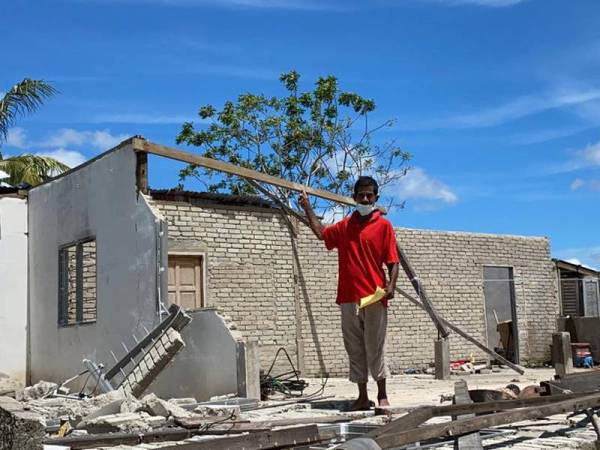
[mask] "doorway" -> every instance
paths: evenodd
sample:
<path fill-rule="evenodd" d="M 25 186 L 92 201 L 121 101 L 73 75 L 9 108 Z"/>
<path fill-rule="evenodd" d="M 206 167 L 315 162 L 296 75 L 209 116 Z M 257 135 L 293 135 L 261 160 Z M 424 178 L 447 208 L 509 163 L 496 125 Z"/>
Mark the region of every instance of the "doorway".
<path fill-rule="evenodd" d="M 512 267 L 485 266 L 483 272 L 484 282 L 485 313 L 487 342 L 488 346 L 513 363 L 519 363 L 518 346 L 518 338 L 514 286 L 513 271 Z"/>
<path fill-rule="evenodd" d="M 168 294 L 169 304 L 177 304 L 185 310 L 196 310 L 205 306 L 204 291 L 205 291 L 204 280 L 204 260 L 203 255 L 177 255 L 169 254 L 168 259 Z"/>

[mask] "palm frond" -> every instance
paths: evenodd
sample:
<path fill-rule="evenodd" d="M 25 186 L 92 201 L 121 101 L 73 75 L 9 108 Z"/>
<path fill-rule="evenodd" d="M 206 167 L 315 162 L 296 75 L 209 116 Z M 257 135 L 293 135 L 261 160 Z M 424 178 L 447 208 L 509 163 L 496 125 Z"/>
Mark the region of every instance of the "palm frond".
<path fill-rule="evenodd" d="M 6 140 L 9 128 L 13 126 L 18 117 L 36 111 L 46 98 L 50 97 L 58 91 L 48 83 L 42 80 L 34 80 L 26 78 L 12 87 L 0 100 L 0 142 Z"/>
<path fill-rule="evenodd" d="M 70 169 L 67 165 L 51 157 L 28 154 L 21 155 L 0 160 L 0 171 L 5 172 L 9 177 L 0 180 L 14 186 L 24 183 L 34 186 L 43 182 Z"/>

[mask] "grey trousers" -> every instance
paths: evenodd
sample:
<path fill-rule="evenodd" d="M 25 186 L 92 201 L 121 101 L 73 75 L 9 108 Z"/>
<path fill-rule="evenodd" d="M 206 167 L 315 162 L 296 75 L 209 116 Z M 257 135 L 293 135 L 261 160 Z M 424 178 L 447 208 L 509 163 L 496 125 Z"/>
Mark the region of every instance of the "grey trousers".
<path fill-rule="evenodd" d="M 387 309 L 380 301 L 359 310 L 357 303 L 340 303 L 343 340 L 349 359 L 349 381 L 356 383 L 367 383 L 369 370 L 375 381 L 387 378 L 389 374 L 385 361 L 385 349 L 387 322 Z"/>

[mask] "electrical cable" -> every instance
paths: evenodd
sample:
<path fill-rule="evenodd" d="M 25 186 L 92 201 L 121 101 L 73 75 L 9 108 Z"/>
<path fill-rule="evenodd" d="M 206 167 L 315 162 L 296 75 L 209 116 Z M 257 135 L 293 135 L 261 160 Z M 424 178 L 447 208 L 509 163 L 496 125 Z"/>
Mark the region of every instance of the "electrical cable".
<path fill-rule="evenodd" d="M 261 389 L 261 398 L 266 399 L 271 395 L 278 393 L 282 394 L 287 398 L 298 398 L 302 397 L 306 400 L 317 396 L 324 392 L 329 376 L 322 378 L 321 387 L 311 394 L 304 395 L 304 392 L 308 385 L 307 382 L 299 377 L 300 373 L 295 367 L 289 354 L 284 347 L 280 347 L 277 351 L 273 360 L 267 372 L 261 375 L 260 385 Z M 270 375 L 282 351 L 286 357 L 292 370 L 278 375 Z"/>

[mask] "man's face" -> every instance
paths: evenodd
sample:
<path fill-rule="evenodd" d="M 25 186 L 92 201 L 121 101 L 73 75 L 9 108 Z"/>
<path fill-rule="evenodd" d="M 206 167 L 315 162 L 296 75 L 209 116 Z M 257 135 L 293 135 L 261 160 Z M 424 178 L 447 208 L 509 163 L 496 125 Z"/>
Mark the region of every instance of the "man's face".
<path fill-rule="evenodd" d="M 375 187 L 371 185 L 366 186 L 360 186 L 357 191 L 354 195 L 354 200 L 358 203 L 366 205 L 373 204 L 377 201 L 378 196 L 375 193 Z"/>

